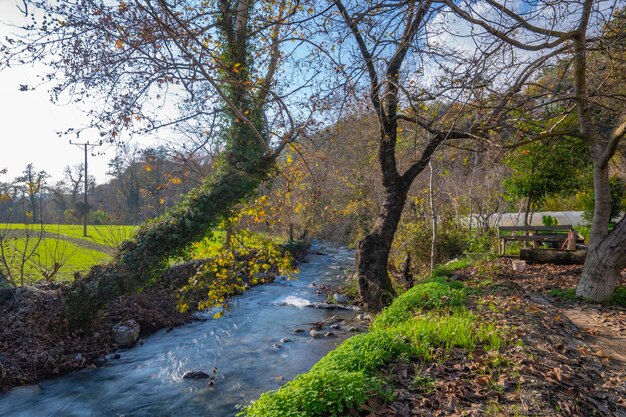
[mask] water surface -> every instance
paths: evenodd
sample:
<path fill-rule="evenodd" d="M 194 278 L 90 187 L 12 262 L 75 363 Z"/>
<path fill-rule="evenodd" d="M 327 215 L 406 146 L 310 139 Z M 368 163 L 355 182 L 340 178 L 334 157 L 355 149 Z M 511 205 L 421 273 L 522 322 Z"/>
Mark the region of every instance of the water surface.
<path fill-rule="evenodd" d="M 145 339 L 143 346 L 119 351 L 121 359 L 108 361 L 104 367 L 76 372 L 32 386 L 14 389 L 0 396 L 0 416 L 23 417 L 194 416 L 234 416 L 239 406 L 257 398 L 260 393 L 276 388 L 299 373 L 305 372 L 327 352 L 347 337 L 345 333 L 337 332 L 337 337 L 314 339 L 309 336 L 309 324 L 335 316 L 353 321 L 355 313 L 351 311 L 318 309 L 305 306 L 309 303 L 323 301 L 325 297 L 317 294 L 312 284 L 335 284 L 344 270 L 353 266 L 353 251 L 317 246 L 302 264 L 296 281 L 279 279 L 274 283 L 253 288 L 233 300 L 234 308 L 220 319 L 197 322 L 177 328 L 170 332 L 160 331 Z M 207 380 L 182 380 L 185 371 L 200 370 L 210 373 L 214 366 L 218 368 L 215 385 L 210 387 Z M 304 328 L 307 332 L 295 334 L 294 328 Z M 281 343 L 283 337 L 289 337 L 293 342 Z M 274 347 L 278 342 L 283 348 Z"/>

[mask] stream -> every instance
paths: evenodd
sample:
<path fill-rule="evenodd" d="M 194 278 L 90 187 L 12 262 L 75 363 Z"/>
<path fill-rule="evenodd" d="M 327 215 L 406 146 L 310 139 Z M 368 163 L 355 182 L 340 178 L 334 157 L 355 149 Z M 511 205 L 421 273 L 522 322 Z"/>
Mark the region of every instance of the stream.
<path fill-rule="evenodd" d="M 316 244 L 304 263 L 300 263 L 297 280 L 277 279 L 274 283 L 255 287 L 232 300 L 233 308 L 221 318 L 194 322 L 167 332 L 163 330 L 143 339 L 143 345 L 118 351 L 120 358 L 107 361 L 105 366 L 76 372 L 31 386 L 16 388 L 0 396 L 0 417 L 55 417 L 206 416 L 215 417 L 236 415 L 242 405 L 254 400 L 263 392 L 277 388 L 298 374 L 306 371 L 330 350 L 349 336 L 346 329 L 356 321 L 356 311 L 312 308 L 306 304 L 325 301 L 325 295 L 316 294 L 315 284 L 338 284 L 344 270 L 354 266 L 354 252 L 347 249 L 326 247 Z M 340 330 L 332 330 L 337 336 L 315 338 L 309 335 L 309 323 L 327 320 L 334 315 L 343 320 Z M 217 366 L 215 383 L 211 387 L 207 379 L 191 380 L 181 378 L 185 372 L 195 370 L 209 373 Z M 303 333 L 294 333 L 295 328 L 305 329 Z M 280 342 L 286 336 L 291 342 Z"/>

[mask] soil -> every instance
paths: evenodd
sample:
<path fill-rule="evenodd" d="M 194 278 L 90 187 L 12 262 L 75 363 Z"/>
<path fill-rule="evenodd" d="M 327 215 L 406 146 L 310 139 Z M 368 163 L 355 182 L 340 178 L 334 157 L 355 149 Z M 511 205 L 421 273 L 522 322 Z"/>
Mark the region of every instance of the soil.
<path fill-rule="evenodd" d="M 72 330 L 63 315 L 64 284 L 45 284 L 15 289 L 14 296 L 0 302 L 0 390 L 6 390 L 16 386 L 30 384 L 75 370 L 103 365 L 107 360 L 115 360 L 115 356 L 108 355 L 119 348 L 113 341 L 112 326 L 122 321 L 133 319 L 140 325 L 140 338 L 161 329 L 170 329 L 194 320 L 193 312 L 181 313 L 177 306 L 177 291 L 194 274 L 202 262 L 198 261 L 170 268 L 157 282 L 154 286 L 140 293 L 117 298 L 109 307 L 102 311 L 98 319 L 92 322 L 88 330 Z M 270 282 L 274 277 L 267 277 L 259 283 Z"/>
<path fill-rule="evenodd" d="M 574 288 L 581 273 L 581 266 L 531 265 L 525 272 L 513 272 L 509 260 L 502 259 L 491 265 L 490 277 L 496 271 L 496 279 L 486 281 L 482 272 L 473 267 L 463 271 L 457 276 L 468 285 L 480 288 L 482 295 L 470 306 L 482 320 L 496 322 L 507 332 L 509 340 L 496 354 L 478 350 L 472 353 L 459 349 L 435 363 L 395 362 L 381 371 L 395 394 L 394 401 L 388 402 L 381 398 L 373 398 L 359 410 L 352 410 L 351 415 L 374 416 L 603 416 L 626 417 L 626 308 L 564 300 L 546 295 L 551 288 Z M 626 279 L 622 278 L 621 285 L 626 284 Z"/>

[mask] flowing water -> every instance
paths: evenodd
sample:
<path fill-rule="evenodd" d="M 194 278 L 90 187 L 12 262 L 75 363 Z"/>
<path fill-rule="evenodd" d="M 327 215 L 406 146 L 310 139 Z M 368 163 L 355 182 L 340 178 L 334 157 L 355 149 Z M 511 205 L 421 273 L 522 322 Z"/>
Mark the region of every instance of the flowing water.
<path fill-rule="evenodd" d="M 146 338 L 143 345 L 118 352 L 122 358 L 109 360 L 105 366 L 76 372 L 32 386 L 14 389 L 0 396 L 0 417 L 29 417 L 190 416 L 234 416 L 238 411 L 238 406 L 249 402 L 265 391 L 275 389 L 298 374 L 306 371 L 326 353 L 347 337 L 346 332 L 338 332 L 336 337 L 311 338 L 308 323 L 321 321 L 335 315 L 348 321 L 354 320 L 355 311 L 318 309 L 307 307 L 308 303 L 324 301 L 324 296 L 316 294 L 314 284 L 335 284 L 343 270 L 353 266 L 353 252 L 345 249 L 314 247 L 306 262 L 299 265 L 300 272 L 296 281 L 277 279 L 274 283 L 255 287 L 233 300 L 234 308 L 220 319 L 197 322 L 167 332 L 161 331 Z M 210 373 L 213 367 L 218 367 L 215 384 L 211 387 L 207 380 L 193 380 L 181 379 L 185 371 L 198 370 Z M 304 333 L 294 334 L 294 328 L 306 329 Z M 285 336 L 291 339 L 289 343 L 280 343 Z M 326 255 L 314 254 L 322 250 Z M 273 347 L 278 342 L 283 348 Z"/>

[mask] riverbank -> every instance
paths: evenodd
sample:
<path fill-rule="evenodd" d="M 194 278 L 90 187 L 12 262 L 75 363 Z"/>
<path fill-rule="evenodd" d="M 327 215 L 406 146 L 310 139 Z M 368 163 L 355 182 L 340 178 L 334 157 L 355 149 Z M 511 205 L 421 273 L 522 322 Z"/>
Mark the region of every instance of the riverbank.
<path fill-rule="evenodd" d="M 457 415 L 476 416 L 537 415 L 554 416 L 587 415 L 626 416 L 626 307 L 618 305 L 593 305 L 547 294 L 566 294 L 570 291 L 549 291 L 558 288 L 573 288 L 581 268 L 539 265 L 531 266 L 524 272 L 515 272 L 504 259 L 468 265 L 461 262 L 437 269 L 432 278 L 417 285 L 396 299 L 390 307 L 375 318 L 368 333 L 351 338 L 326 356 L 307 373 L 300 375 L 276 391 L 264 394 L 243 412 L 248 416 L 450 416 Z"/>
<path fill-rule="evenodd" d="M 17 386 L 33 384 L 48 378 L 62 375 L 75 370 L 98 367 L 120 358 L 112 353 L 124 346 L 116 343 L 112 326 L 132 320 L 138 324 L 140 331 L 138 343 L 142 343 L 141 339 L 161 329 L 171 329 L 198 319 L 193 308 L 181 313 L 178 304 L 179 290 L 188 283 L 189 278 L 194 276 L 205 262 L 194 261 L 189 263 L 172 267 L 151 286 L 140 293 L 119 297 L 109 306 L 100 312 L 97 319 L 93 321 L 87 329 L 72 329 L 64 314 L 64 303 L 67 285 L 56 283 L 36 285 L 16 289 L 13 295 L 0 302 L 0 392 Z M 276 273 L 270 272 L 265 274 L 256 274 L 253 279 L 250 275 L 243 274 L 245 288 L 268 283 L 276 278 Z M 236 286 L 223 282 L 224 287 L 229 289 L 228 297 L 241 293 Z M 201 300 L 207 294 L 201 293 L 186 294 L 186 300 Z M 295 259 L 300 259 L 304 254 L 302 245 L 296 245 Z"/>
<path fill-rule="evenodd" d="M 122 356 L 94 369 L 86 369 L 43 381 L 34 385 L 16 388 L 0 395 L 0 415 L 19 417 L 43 417 L 74 416 L 107 417 L 119 415 L 138 417 L 171 416 L 193 416 L 231 417 L 239 413 L 239 405 L 248 403 L 265 391 L 278 388 L 286 381 L 309 369 L 327 353 L 350 336 L 367 327 L 367 317 L 351 308 L 327 305 L 327 293 L 320 288 L 341 288 L 354 265 L 354 252 L 345 248 L 314 245 L 306 259 L 299 266 L 295 280 L 281 277 L 270 284 L 256 286 L 229 300 L 232 307 L 219 318 L 196 321 L 167 331 L 161 330 L 143 339 L 143 345 L 117 351 Z M 206 372 L 216 379 L 185 379 L 184 375 L 191 371 Z M 215 309 L 202 316 L 211 317 Z"/>

